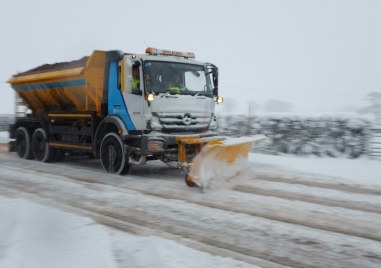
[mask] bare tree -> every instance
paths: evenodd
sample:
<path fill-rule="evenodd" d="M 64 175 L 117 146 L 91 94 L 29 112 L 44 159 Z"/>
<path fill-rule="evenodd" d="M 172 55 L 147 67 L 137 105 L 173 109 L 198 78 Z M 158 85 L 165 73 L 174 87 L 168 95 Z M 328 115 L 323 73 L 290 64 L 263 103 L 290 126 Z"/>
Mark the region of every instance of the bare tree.
<path fill-rule="evenodd" d="M 363 113 L 372 114 L 375 118 L 376 122 L 381 124 L 381 93 L 379 92 L 372 92 L 368 94 L 367 94 L 365 98 L 369 105 L 359 110 L 361 111 L 358 112 Z"/>

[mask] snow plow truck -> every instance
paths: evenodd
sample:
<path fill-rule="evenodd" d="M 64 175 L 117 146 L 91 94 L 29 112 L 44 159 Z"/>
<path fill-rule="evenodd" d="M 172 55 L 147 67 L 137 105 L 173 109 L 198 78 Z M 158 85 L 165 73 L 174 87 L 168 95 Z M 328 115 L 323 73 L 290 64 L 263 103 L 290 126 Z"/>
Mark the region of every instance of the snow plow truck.
<path fill-rule="evenodd" d="M 121 174 L 128 172 L 131 164 L 145 164 L 150 160 L 160 160 L 166 163 L 175 162 L 177 166 L 185 170 L 185 181 L 188 186 L 200 185 L 200 178 L 207 168 L 203 163 L 206 158 L 219 164 L 224 163 L 231 165 L 240 157 L 246 158 L 253 143 L 263 137 L 254 137 L 233 141 L 228 138 L 219 136 L 216 129 L 215 105 L 223 102 L 218 93 L 218 69 L 215 65 L 195 60 L 195 53 L 147 48 L 145 54 L 124 53 L 120 51 L 94 51 L 92 55 L 73 61 L 42 65 L 36 68 L 16 74 L 8 81 L 16 92 L 17 97 L 22 99 L 29 111 L 23 116 L 18 116 L 10 131 L 10 136 L 14 141 L 14 149 L 20 158 L 48 162 L 60 161 L 66 156 L 72 154 L 82 154 L 98 158 L 104 170 L 110 173 Z"/>

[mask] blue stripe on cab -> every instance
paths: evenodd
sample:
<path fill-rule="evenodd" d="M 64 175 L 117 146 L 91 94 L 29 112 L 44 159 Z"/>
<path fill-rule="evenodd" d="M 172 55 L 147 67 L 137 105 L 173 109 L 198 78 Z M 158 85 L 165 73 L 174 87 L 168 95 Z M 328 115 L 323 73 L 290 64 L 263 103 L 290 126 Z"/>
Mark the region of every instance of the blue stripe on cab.
<path fill-rule="evenodd" d="M 81 86 L 85 86 L 86 84 L 86 80 L 82 79 L 78 80 L 71 80 L 58 82 L 54 82 L 37 84 L 33 84 L 18 86 L 14 86 L 15 91 L 35 90 L 53 89 L 58 88 L 70 87 Z"/>
<path fill-rule="evenodd" d="M 125 103 L 122 93 L 118 88 L 117 82 L 118 68 L 116 62 L 112 62 L 110 65 L 109 77 L 108 90 L 108 115 L 116 115 L 120 117 L 124 122 L 126 126 L 129 131 L 136 130 L 136 128 L 132 121 Z"/>

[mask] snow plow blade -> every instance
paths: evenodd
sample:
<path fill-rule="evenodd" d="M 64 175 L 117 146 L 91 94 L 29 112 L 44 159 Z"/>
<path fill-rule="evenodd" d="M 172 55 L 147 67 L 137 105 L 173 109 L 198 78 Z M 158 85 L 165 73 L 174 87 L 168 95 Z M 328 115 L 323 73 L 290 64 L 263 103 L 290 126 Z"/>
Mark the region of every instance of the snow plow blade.
<path fill-rule="evenodd" d="M 210 178 L 218 178 L 222 176 L 233 176 L 239 168 L 236 164 L 242 159 L 247 159 L 250 151 L 252 147 L 256 142 L 266 138 L 264 135 L 256 135 L 254 136 L 237 138 L 217 137 L 206 138 L 184 139 L 178 140 L 179 148 L 179 161 L 182 166 L 186 168 L 186 174 L 185 181 L 188 186 L 196 186 L 203 187 Z M 199 148 L 199 153 L 196 155 L 191 164 L 186 162 L 186 144 L 196 144 Z"/>

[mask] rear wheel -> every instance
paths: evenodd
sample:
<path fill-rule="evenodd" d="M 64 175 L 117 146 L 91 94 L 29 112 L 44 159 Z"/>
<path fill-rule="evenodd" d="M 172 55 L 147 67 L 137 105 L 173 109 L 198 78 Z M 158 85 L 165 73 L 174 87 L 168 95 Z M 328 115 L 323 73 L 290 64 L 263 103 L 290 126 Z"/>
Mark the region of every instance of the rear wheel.
<path fill-rule="evenodd" d="M 33 133 L 32 140 L 32 153 L 34 158 L 39 161 L 44 162 L 50 162 L 54 160 L 56 155 L 56 149 L 54 148 L 49 147 L 48 142 L 47 134 L 45 130 L 41 128 L 37 128 Z"/>
<path fill-rule="evenodd" d="M 100 158 L 102 166 L 108 173 L 117 174 L 124 174 L 128 172 L 129 168 L 128 158 L 127 158 L 123 143 L 119 135 L 113 132 L 106 134 L 101 143 L 100 152 Z"/>
<path fill-rule="evenodd" d="M 16 130 L 15 134 L 15 138 L 16 150 L 19 157 L 25 159 L 30 159 L 32 158 L 31 149 L 31 145 L 29 131 L 24 127 L 18 127 Z"/>

